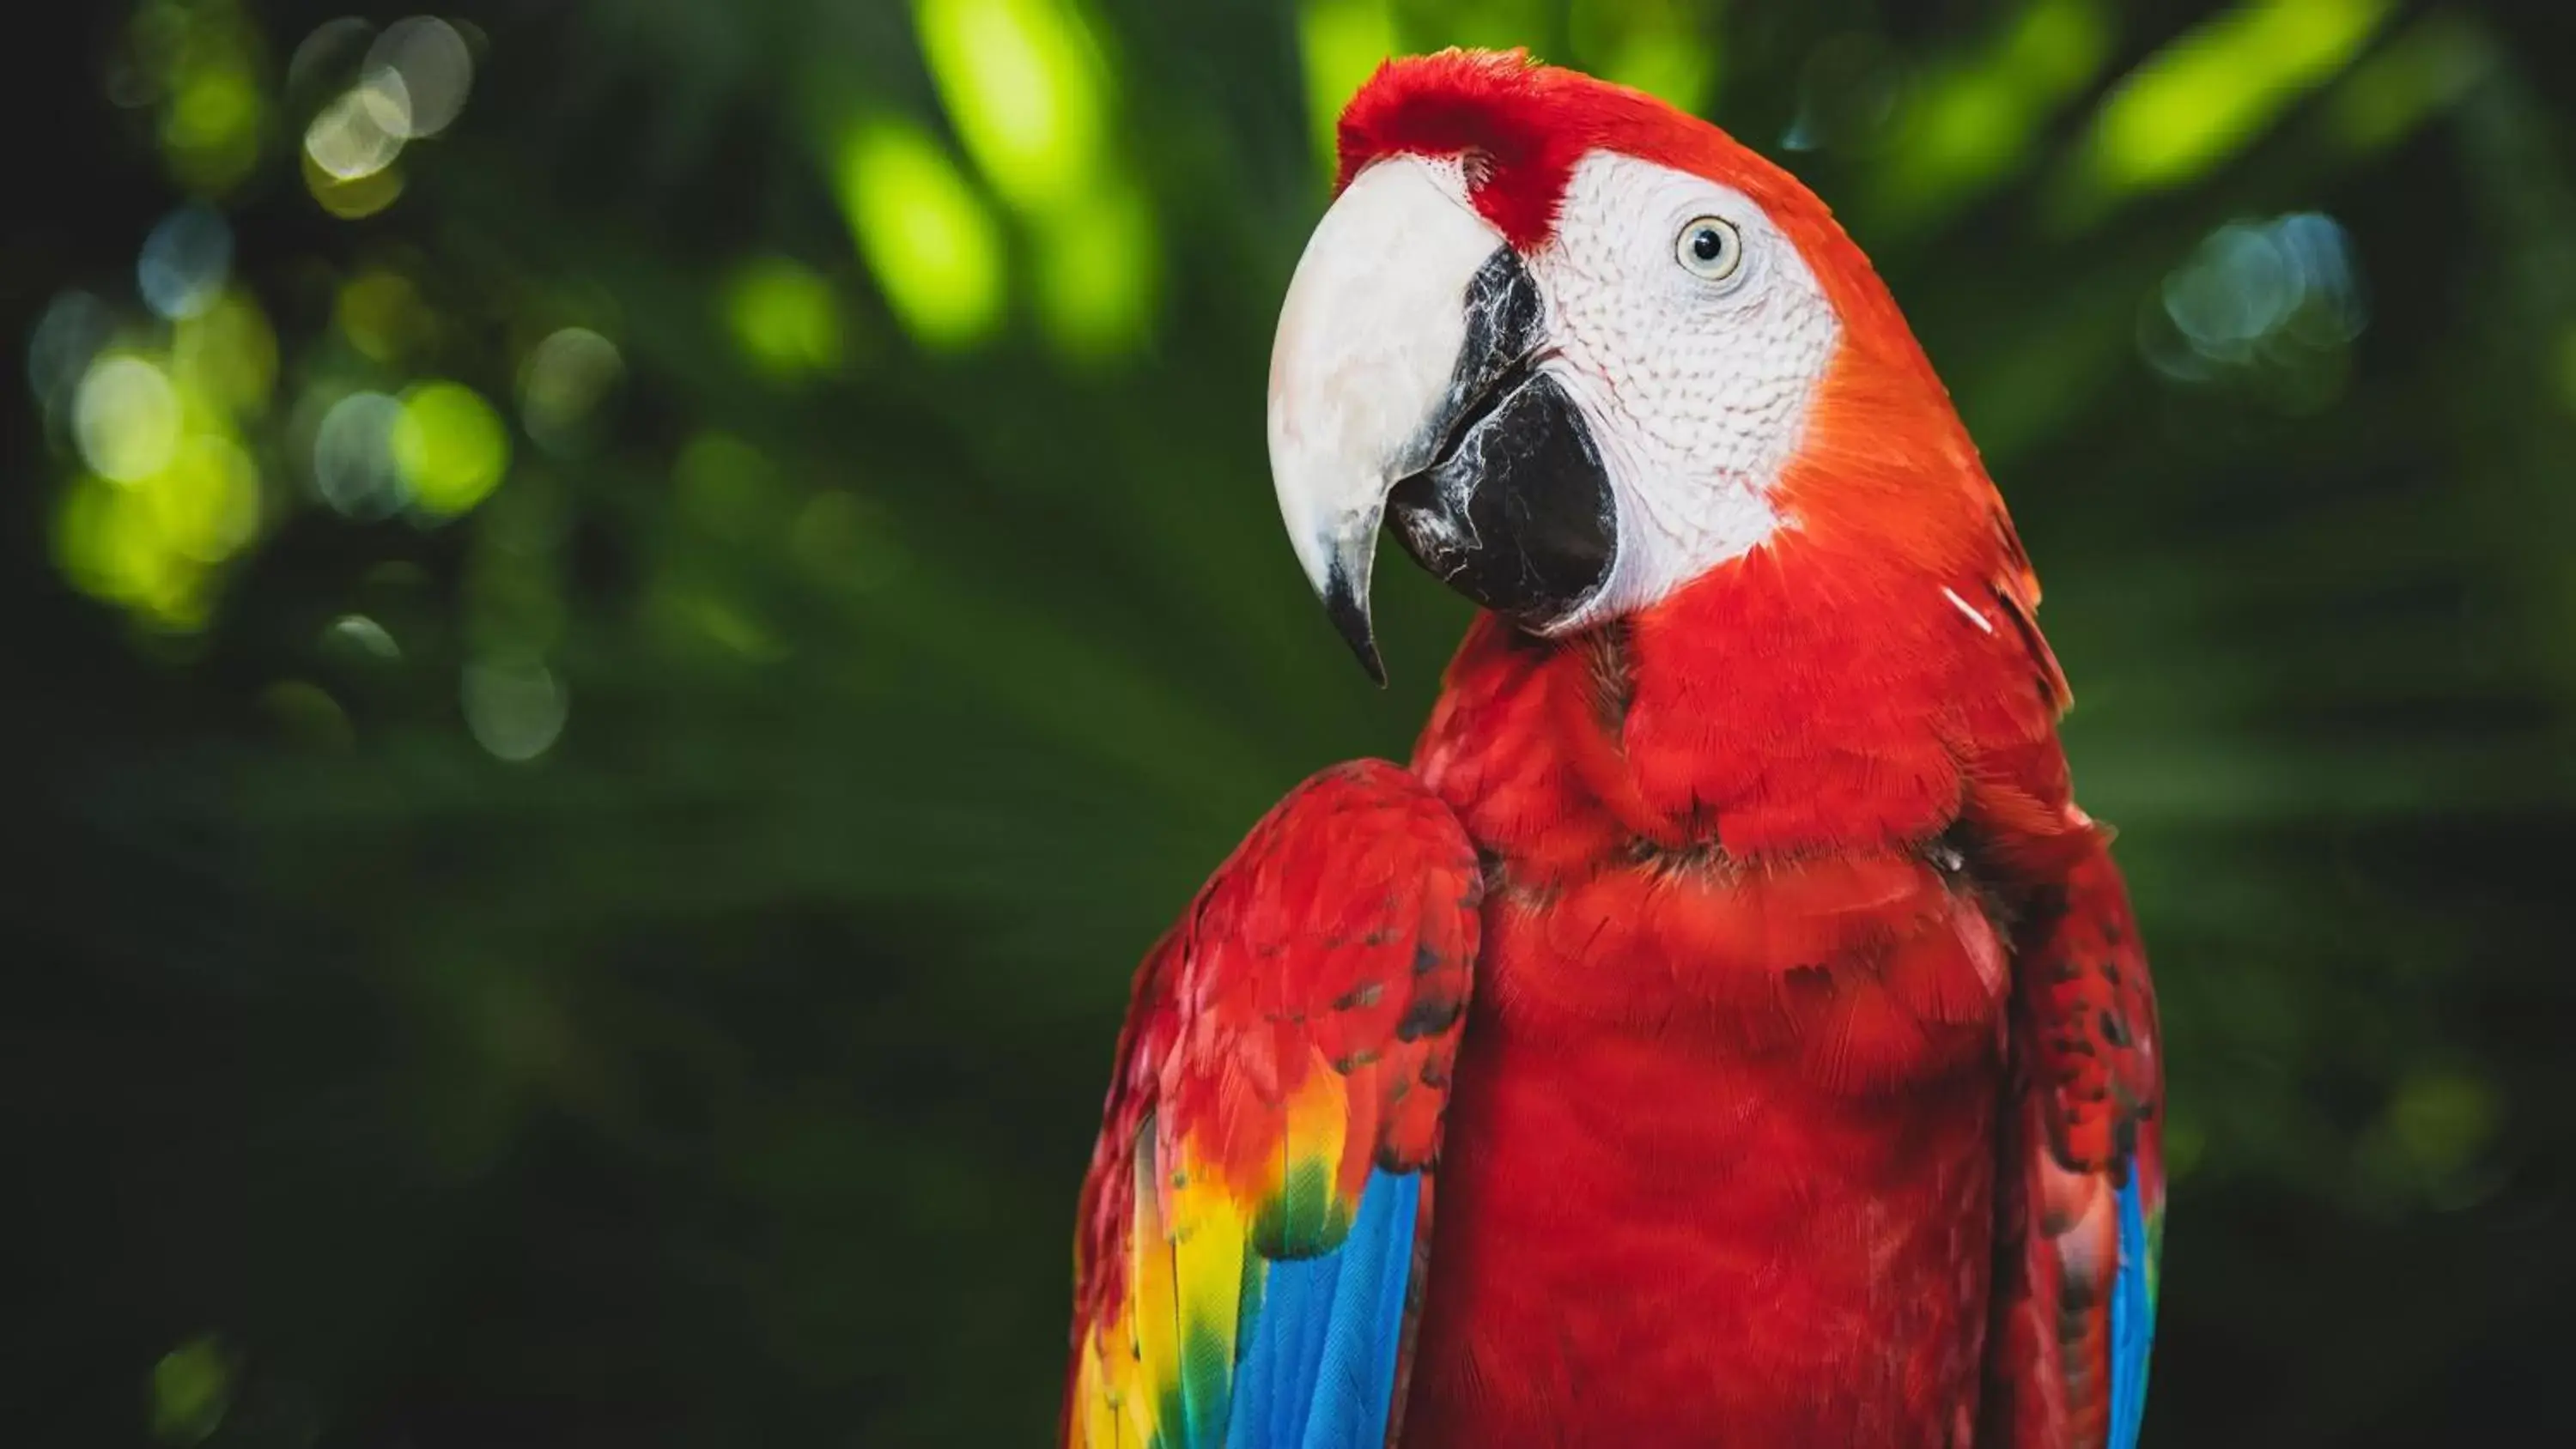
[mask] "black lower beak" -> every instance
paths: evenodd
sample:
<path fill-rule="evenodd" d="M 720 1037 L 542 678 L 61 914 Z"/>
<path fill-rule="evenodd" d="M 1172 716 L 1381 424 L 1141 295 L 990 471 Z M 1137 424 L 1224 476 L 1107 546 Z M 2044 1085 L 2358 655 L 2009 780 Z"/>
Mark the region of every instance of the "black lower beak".
<path fill-rule="evenodd" d="M 1581 409 L 1557 381 L 1536 368 L 1543 314 L 1536 284 L 1513 250 L 1505 246 L 1480 270 L 1468 291 L 1469 327 L 1442 409 L 1423 428 L 1422 464 L 1397 481 L 1387 499 L 1387 516 L 1410 555 L 1452 588 L 1526 629 L 1541 630 L 1569 618 L 1596 595 L 1610 577 L 1618 534 L 1610 480 Z"/>

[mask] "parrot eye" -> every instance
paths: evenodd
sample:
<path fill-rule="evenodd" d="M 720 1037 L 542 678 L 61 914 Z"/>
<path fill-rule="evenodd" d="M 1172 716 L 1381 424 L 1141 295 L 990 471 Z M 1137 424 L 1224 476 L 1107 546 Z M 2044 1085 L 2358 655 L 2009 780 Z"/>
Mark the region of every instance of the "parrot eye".
<path fill-rule="evenodd" d="M 1716 216 L 1704 216 L 1691 221 L 1682 229 L 1677 244 L 1677 256 L 1681 266 L 1706 281 L 1723 281 L 1736 274 L 1742 259 L 1742 243 L 1739 231 L 1732 223 Z"/>

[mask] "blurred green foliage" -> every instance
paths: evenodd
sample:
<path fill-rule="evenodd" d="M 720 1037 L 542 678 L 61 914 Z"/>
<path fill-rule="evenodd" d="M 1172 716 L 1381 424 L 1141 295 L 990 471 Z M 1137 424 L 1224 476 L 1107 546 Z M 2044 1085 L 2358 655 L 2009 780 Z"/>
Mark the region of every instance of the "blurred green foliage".
<path fill-rule="evenodd" d="M 1269 323 L 1322 193 L 1330 112 L 1388 48 L 1519 43 L 1695 106 L 1806 176 L 1872 251 L 1954 389 L 2050 586 L 2045 621 L 2083 700 L 2067 734 L 2089 808 L 2118 825 L 2165 992 L 2176 1182 L 2150 1443 L 2361 1445 L 2576 1437 L 2564 1394 L 2576 1095 L 2562 867 L 2576 702 L 2576 206 L 2570 37 L 2543 6 L 2355 0 L 1731 0 L 771 0 L 476 5 L 440 23 L 280 0 L 112 0 L 59 42 L 17 45 L 0 319 L 26 365 L 8 408 L 0 581 L 13 670 L 0 742 L 15 773 L 0 921 L 14 973 L 0 1044 L 16 1192 L 8 1433 L 27 1444 L 1029 1443 L 1051 1424 L 1063 1341 L 1070 1214 L 1132 961 L 1244 827 L 1293 780 L 1336 757 L 1405 752 L 1463 606 L 1402 568 L 1383 587 L 1390 693 L 1366 688 L 1309 601 L 1276 525 L 1260 440 Z"/>

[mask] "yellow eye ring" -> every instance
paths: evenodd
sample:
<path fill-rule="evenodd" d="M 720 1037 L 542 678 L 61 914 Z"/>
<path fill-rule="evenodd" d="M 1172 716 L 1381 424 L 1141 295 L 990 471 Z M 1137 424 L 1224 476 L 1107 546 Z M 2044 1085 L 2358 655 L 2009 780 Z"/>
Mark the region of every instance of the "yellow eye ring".
<path fill-rule="evenodd" d="M 1682 228 L 1676 243 L 1676 257 L 1682 267 L 1703 280 L 1714 282 L 1727 280 L 1739 270 L 1744 255 L 1741 233 L 1734 224 L 1718 216 L 1702 216 L 1691 221 Z"/>

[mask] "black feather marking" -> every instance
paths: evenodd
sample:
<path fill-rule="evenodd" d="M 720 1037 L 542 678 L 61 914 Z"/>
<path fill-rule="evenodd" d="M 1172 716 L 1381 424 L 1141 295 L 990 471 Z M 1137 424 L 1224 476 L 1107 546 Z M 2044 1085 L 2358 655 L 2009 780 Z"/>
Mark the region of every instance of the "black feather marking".
<path fill-rule="evenodd" d="M 1414 999 L 1395 1028 L 1398 1041 L 1410 1042 L 1443 1032 L 1456 1023 L 1463 1011 L 1464 1001 L 1456 995 L 1437 991 L 1425 991 Z"/>
<path fill-rule="evenodd" d="M 1334 1009 L 1345 1011 L 1364 1009 L 1376 1005 L 1383 995 L 1384 987 L 1382 982 L 1372 980 L 1360 983 L 1332 1003 Z"/>

